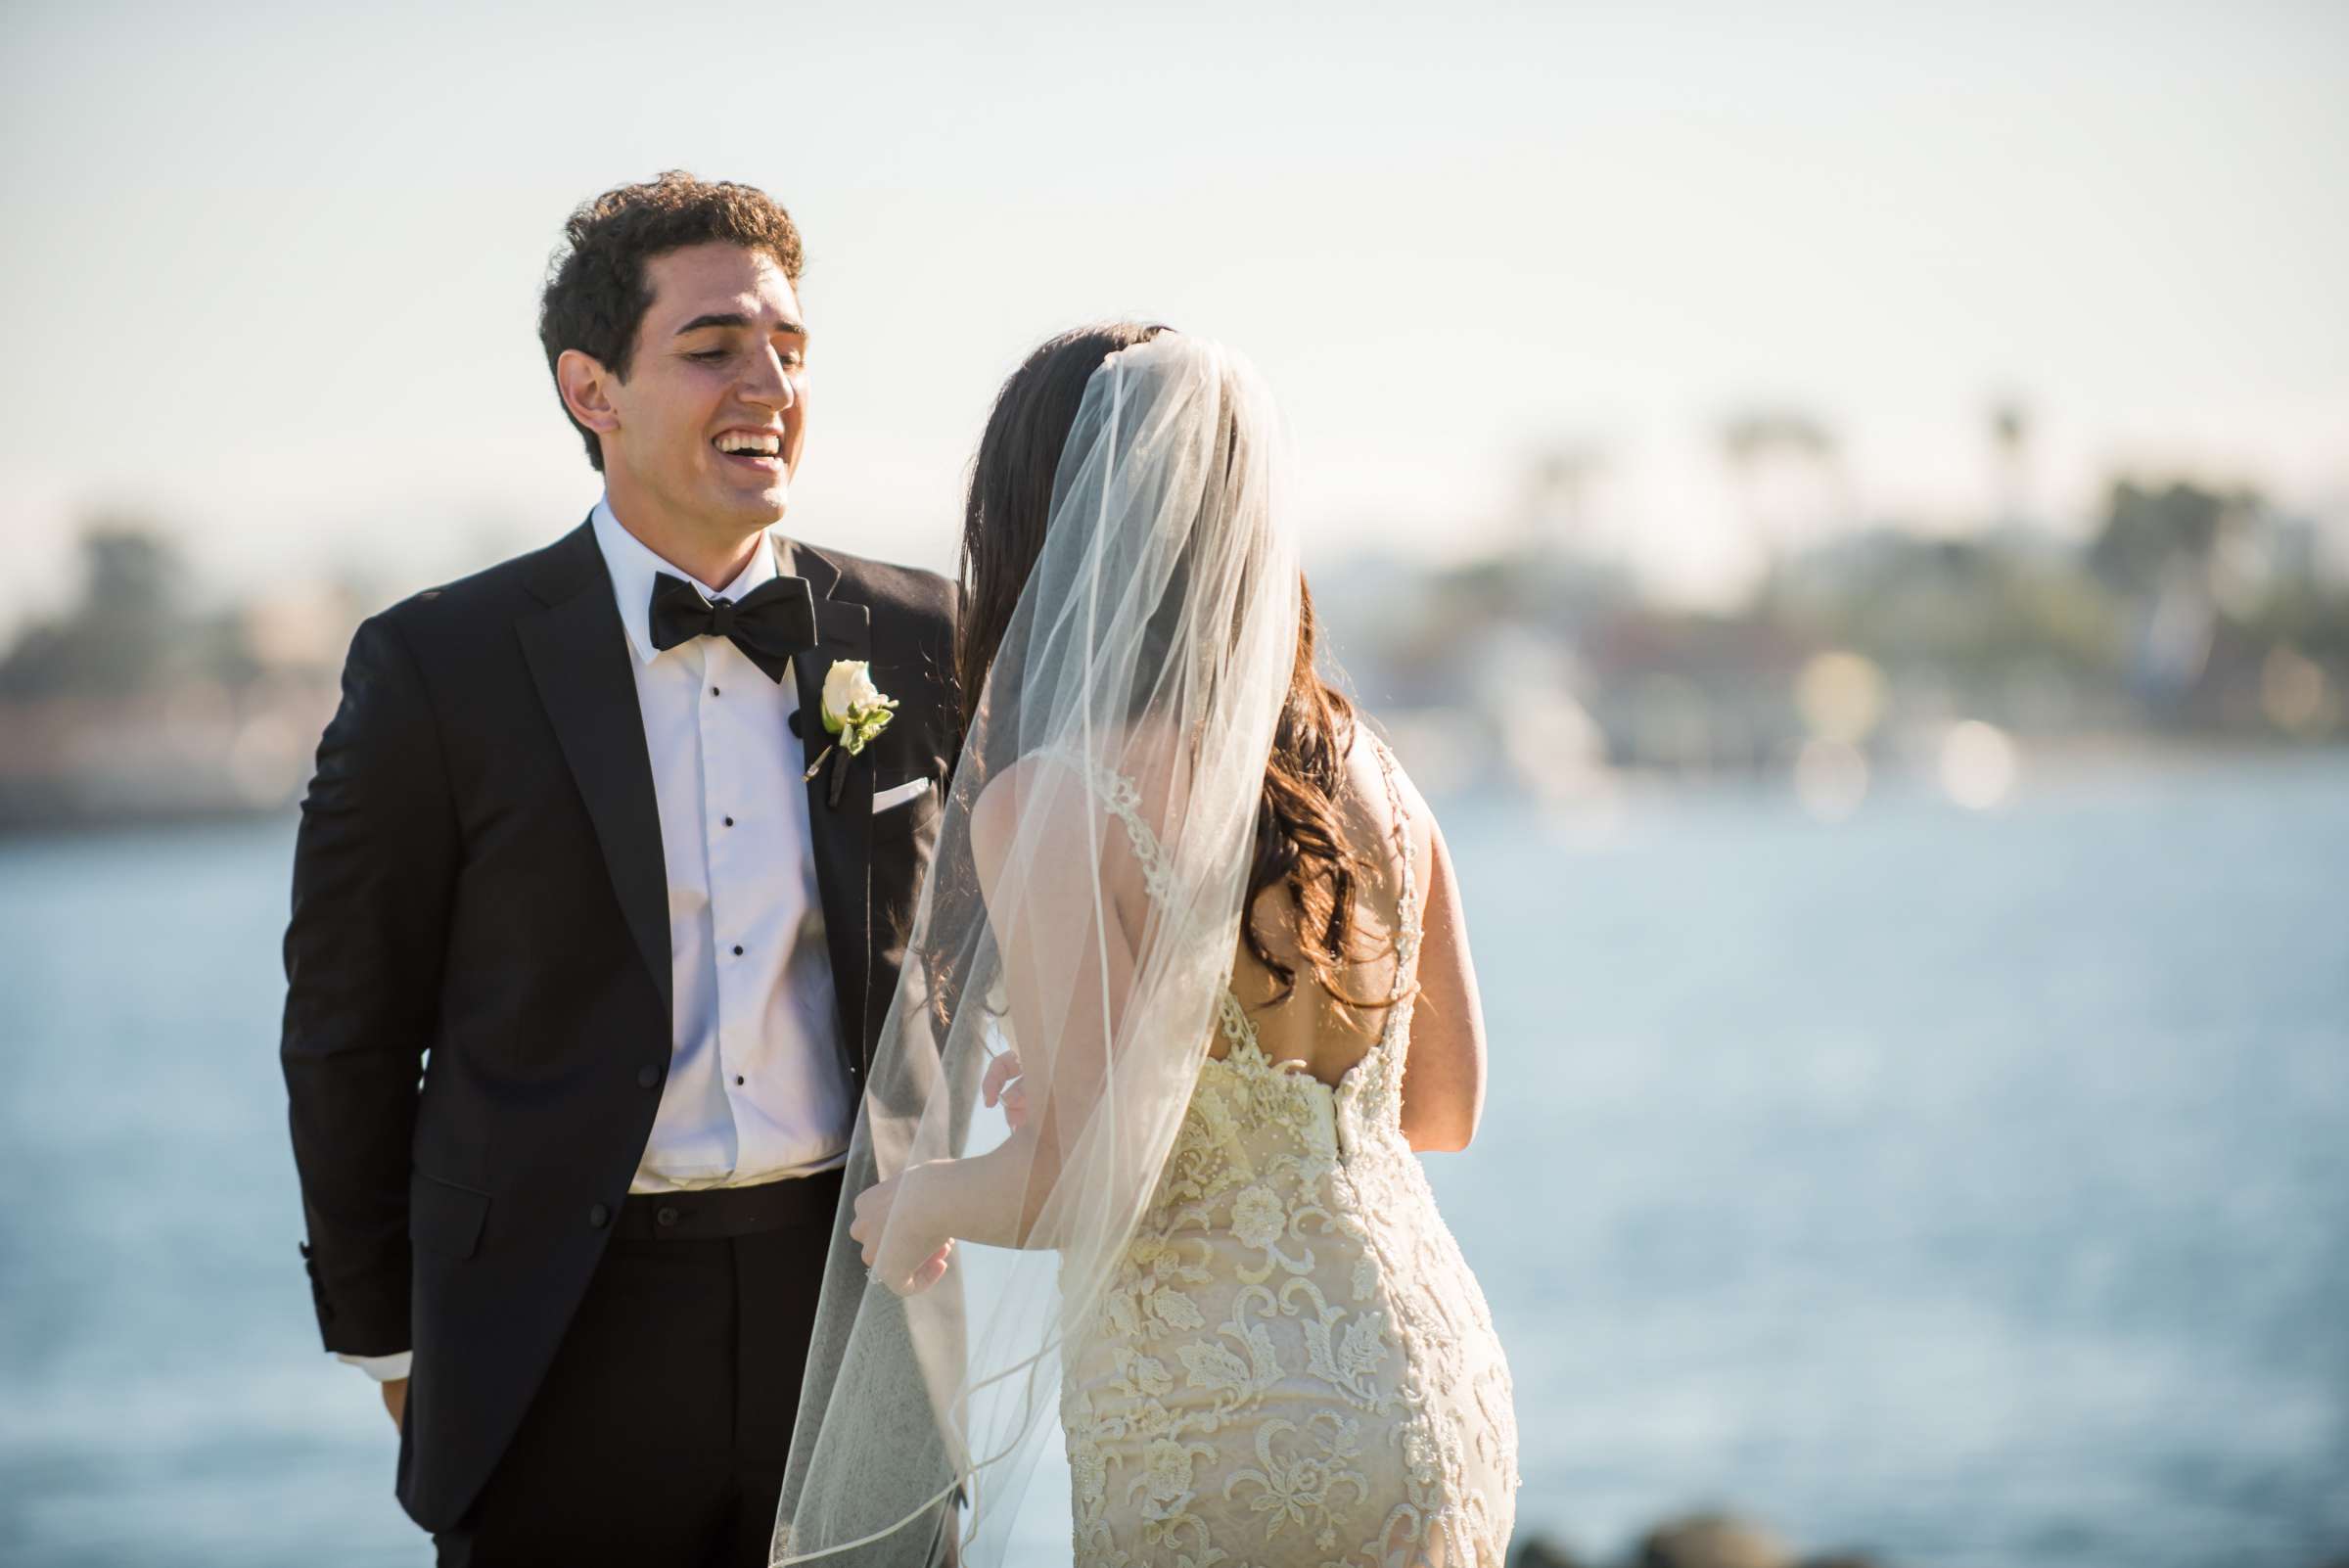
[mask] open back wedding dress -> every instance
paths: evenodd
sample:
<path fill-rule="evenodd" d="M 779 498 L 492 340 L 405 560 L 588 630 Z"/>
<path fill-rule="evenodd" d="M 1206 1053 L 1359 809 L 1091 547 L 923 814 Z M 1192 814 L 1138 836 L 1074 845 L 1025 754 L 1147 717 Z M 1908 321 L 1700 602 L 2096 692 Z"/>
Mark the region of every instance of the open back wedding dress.
<path fill-rule="evenodd" d="M 1206 1059 L 1163 1176 L 1089 1330 L 1066 1343 L 1061 1413 L 1073 1482 L 1075 1562 L 1082 1568 L 1343 1564 L 1347 1568 L 1501 1568 L 1518 1481 L 1511 1382 L 1482 1293 L 1445 1223 L 1400 1122 L 1421 919 L 1407 809 L 1385 743 L 1357 730 L 1376 750 L 1396 853 L 1395 984 L 1376 1041 L 1332 1084 L 1264 1052 L 1247 1011 L 1227 984 L 1219 1002 L 1222 1053 Z M 1124 780 L 1097 780 L 1147 868 L 1161 856 Z M 1313 1005 L 1308 976 L 1295 1005 Z"/>

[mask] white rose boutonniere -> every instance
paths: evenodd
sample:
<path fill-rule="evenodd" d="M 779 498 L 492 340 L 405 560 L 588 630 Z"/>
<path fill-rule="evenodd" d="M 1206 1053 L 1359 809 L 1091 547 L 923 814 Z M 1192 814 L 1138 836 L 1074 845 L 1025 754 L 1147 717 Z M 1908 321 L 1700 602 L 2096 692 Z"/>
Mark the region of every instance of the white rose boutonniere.
<path fill-rule="evenodd" d="M 806 770 L 805 778 L 812 781 L 825 760 L 837 750 L 850 758 L 857 755 L 888 726 L 898 702 L 879 690 L 872 680 L 867 661 L 836 660 L 828 669 L 821 691 L 822 722 L 826 731 L 836 737 Z"/>

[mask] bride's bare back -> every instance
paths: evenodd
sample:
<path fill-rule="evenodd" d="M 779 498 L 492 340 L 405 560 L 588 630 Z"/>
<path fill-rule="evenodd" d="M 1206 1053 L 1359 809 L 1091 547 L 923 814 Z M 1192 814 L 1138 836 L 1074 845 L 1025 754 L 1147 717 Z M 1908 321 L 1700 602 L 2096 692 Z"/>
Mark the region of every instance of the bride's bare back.
<path fill-rule="evenodd" d="M 1406 806 L 1404 837 L 1412 857 L 1412 885 L 1423 890 L 1422 934 L 1415 977 L 1421 989 L 1411 1017 L 1403 1111 L 1403 1129 L 1414 1150 L 1457 1150 L 1473 1137 L 1483 1100 L 1486 1050 L 1481 1009 L 1451 858 L 1435 816 L 1399 764 L 1395 782 Z M 1284 883 L 1261 892 L 1250 914 L 1256 929 L 1276 958 L 1295 967 L 1296 986 L 1287 999 L 1276 1001 L 1278 982 L 1241 940 L 1236 945 L 1232 983 L 1267 1057 L 1334 1085 L 1375 1046 L 1388 1009 L 1344 1007 L 1320 986 L 1299 950 L 1296 914 Z M 1356 998 L 1384 998 L 1397 990 L 1397 933 L 1405 882 L 1395 820 L 1374 744 L 1358 724 L 1337 807 L 1341 840 L 1368 869 L 1357 886 L 1355 949 L 1362 959 L 1340 969 L 1341 987 Z M 1219 1038 L 1209 1054 L 1220 1059 L 1229 1052 L 1228 1042 Z"/>

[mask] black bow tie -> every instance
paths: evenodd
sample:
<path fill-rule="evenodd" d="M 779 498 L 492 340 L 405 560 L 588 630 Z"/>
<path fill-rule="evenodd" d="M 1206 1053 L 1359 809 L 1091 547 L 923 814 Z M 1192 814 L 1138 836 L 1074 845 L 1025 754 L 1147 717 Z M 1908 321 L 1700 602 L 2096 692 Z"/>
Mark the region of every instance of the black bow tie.
<path fill-rule="evenodd" d="M 760 585 L 737 603 L 726 599 L 707 600 L 693 584 L 664 572 L 655 577 L 649 612 L 651 640 L 657 650 L 666 650 L 701 635 L 725 636 L 773 681 L 781 682 L 793 654 L 817 645 L 812 590 L 804 578 L 779 576 Z"/>

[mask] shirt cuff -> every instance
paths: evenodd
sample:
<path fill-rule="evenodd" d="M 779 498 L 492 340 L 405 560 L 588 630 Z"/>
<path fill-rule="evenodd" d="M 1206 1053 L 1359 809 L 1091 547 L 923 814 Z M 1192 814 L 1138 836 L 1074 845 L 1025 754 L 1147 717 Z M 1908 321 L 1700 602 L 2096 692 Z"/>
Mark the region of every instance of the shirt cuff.
<path fill-rule="evenodd" d="M 381 1356 L 358 1356 L 342 1353 L 335 1353 L 341 1361 L 359 1367 L 380 1383 L 404 1379 L 409 1376 L 412 1351 Z"/>

